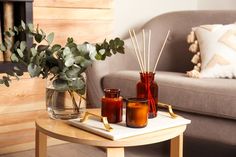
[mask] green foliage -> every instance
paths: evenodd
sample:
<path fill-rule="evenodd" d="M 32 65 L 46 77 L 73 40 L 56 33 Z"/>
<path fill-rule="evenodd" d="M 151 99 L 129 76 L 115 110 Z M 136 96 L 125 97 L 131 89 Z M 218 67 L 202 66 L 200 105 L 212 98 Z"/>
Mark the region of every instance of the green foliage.
<path fill-rule="evenodd" d="M 11 58 L 12 62 L 20 63 L 26 66 L 29 73 L 31 77 L 42 77 L 43 79 L 52 76 L 53 84 L 54 88 L 58 90 L 66 90 L 75 91 L 80 94 L 84 94 L 85 90 L 85 79 L 83 74 L 88 67 L 96 60 L 104 60 L 109 57 L 117 53 L 124 54 L 124 43 L 121 39 L 117 38 L 113 39 L 109 41 L 104 40 L 101 44 L 98 43 L 94 45 L 87 42 L 82 44 L 78 44 L 74 42 L 73 38 L 68 38 L 67 43 L 63 46 L 59 44 L 52 44 L 55 36 L 53 32 L 47 35 L 43 30 L 38 27 L 34 28 L 33 24 L 26 24 L 22 21 L 19 27 L 14 26 L 14 30 L 10 29 L 4 33 L 7 37 L 12 37 L 20 35 L 26 35 L 34 39 L 35 43 L 31 45 L 27 45 L 25 41 L 15 41 L 14 45 L 7 40 L 0 44 L 0 51 L 6 51 L 6 49 L 10 49 L 12 52 Z M 16 66 L 13 69 L 0 79 L 0 84 L 10 85 L 11 77 L 19 78 L 19 76 L 23 75 L 23 70 Z"/>

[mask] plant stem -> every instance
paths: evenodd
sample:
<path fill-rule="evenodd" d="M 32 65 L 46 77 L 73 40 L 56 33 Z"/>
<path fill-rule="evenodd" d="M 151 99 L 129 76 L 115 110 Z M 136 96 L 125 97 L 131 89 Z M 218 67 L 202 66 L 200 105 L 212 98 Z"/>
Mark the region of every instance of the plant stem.
<path fill-rule="evenodd" d="M 70 90 L 68 91 L 72 99 L 72 102 L 74 106 L 76 112 L 77 110 L 79 113 L 79 109 L 80 107 L 81 102 L 80 100 L 79 105 L 78 107 L 75 99 L 74 92 L 73 90 Z"/>

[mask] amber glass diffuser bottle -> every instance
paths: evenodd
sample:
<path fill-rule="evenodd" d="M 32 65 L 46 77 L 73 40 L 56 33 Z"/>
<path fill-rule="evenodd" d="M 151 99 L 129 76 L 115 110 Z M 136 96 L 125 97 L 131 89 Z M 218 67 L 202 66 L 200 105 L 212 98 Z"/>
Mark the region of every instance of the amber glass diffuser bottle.
<path fill-rule="evenodd" d="M 154 81 L 155 73 L 150 72 L 146 72 L 144 73 L 140 73 L 140 81 L 138 82 L 136 87 L 137 91 L 137 97 L 140 98 L 147 99 L 148 101 L 149 112 L 148 115 L 149 118 L 153 118 L 157 116 L 157 112 L 158 94 L 158 86 L 156 82 Z"/>
<path fill-rule="evenodd" d="M 101 101 L 102 101 L 102 105 L 101 114 L 103 117 L 107 117 L 109 123 L 117 123 L 122 121 L 123 105 L 122 97 L 120 97 L 120 90 L 118 89 L 104 89 L 105 96 L 103 97 Z"/>

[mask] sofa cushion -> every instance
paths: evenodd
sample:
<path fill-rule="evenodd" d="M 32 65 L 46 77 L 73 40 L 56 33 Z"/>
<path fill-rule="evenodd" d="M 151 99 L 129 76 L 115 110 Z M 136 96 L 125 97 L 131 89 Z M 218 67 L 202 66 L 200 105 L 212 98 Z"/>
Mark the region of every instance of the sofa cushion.
<path fill-rule="evenodd" d="M 198 77 L 203 78 L 225 78 L 223 77 L 232 78 L 236 78 L 236 66 L 235 62 L 236 58 L 236 45 L 235 47 L 236 41 L 236 24 L 230 24 L 226 25 L 218 24 L 211 25 L 200 25 L 202 26 L 192 28 L 192 31 L 189 36 L 189 42 L 194 42 L 190 47 L 190 51 L 194 52 L 198 52 L 191 61 L 198 65 L 194 67 L 195 72 L 193 71 L 188 72 L 187 74 L 193 74 L 197 71 L 201 70 Z M 198 76 L 196 75 L 188 75 L 191 76 Z M 192 38 L 190 41 L 190 36 Z M 201 62 L 200 64 L 197 62 Z"/>
<path fill-rule="evenodd" d="M 164 72 L 160 71 L 156 73 L 155 81 L 156 80 L 159 86 L 159 101 L 162 102 L 172 104 L 175 109 L 183 111 L 196 113 L 232 119 L 236 119 L 236 99 L 235 95 L 236 91 L 236 80 L 228 79 L 197 79 L 186 77 L 185 73 L 168 72 Z M 139 79 L 139 71 L 120 71 L 105 76 L 102 81 L 103 88 L 121 88 L 121 94 L 125 97 L 134 97 L 136 94 L 136 84 Z"/>

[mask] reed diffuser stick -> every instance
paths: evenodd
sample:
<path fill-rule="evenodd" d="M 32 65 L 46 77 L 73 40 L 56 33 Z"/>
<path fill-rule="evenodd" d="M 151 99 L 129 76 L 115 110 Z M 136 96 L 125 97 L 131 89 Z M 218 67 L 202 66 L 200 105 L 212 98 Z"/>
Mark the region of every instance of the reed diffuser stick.
<path fill-rule="evenodd" d="M 154 67 L 153 72 L 154 73 L 158 63 L 161 55 L 165 46 L 170 33 L 170 30 L 168 30 L 168 31 L 163 44 L 160 51 L 157 59 Z"/>
<path fill-rule="evenodd" d="M 146 58 L 146 51 L 145 53 L 146 49 L 145 40 L 146 40 L 145 35 L 145 30 L 144 29 L 142 30 L 143 36 L 143 53 L 144 67 L 144 71 L 146 72 L 147 71 Z"/>
<path fill-rule="evenodd" d="M 140 58 L 141 64 L 144 70 L 144 65 L 141 53 L 140 49 L 136 35 L 135 31 L 133 29 L 133 33 L 136 45 L 137 46 L 138 54 Z"/>
<path fill-rule="evenodd" d="M 129 29 L 129 34 L 134 48 L 136 57 L 138 61 L 142 74 L 144 71 L 143 67 L 142 67 L 140 59 L 138 55 L 136 45 L 135 45 L 133 37 L 131 32 Z"/>
<path fill-rule="evenodd" d="M 149 30 L 148 39 L 148 62 L 147 60 L 148 64 L 147 66 L 148 70 L 147 72 L 151 71 L 150 70 L 150 53 L 151 41 L 150 43 L 151 39 L 151 30 Z"/>

